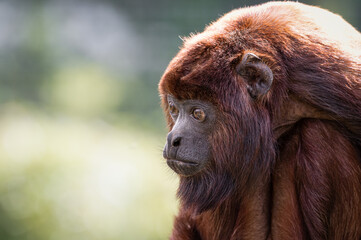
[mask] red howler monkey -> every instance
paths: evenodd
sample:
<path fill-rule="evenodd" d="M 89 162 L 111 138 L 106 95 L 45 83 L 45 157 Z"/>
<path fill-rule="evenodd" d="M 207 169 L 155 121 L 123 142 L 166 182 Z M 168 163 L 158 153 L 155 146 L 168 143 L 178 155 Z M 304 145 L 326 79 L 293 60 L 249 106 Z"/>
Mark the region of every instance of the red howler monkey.
<path fill-rule="evenodd" d="M 160 82 L 159 89 L 170 131 L 163 154 L 168 164 L 180 177 L 178 195 L 181 204 L 179 213 L 175 220 L 172 239 L 360 239 L 361 235 L 361 34 L 340 17 L 320 8 L 293 2 L 271 2 L 258 6 L 234 10 L 210 25 L 203 32 L 186 39 L 182 48 L 175 58 L 171 61 Z"/>

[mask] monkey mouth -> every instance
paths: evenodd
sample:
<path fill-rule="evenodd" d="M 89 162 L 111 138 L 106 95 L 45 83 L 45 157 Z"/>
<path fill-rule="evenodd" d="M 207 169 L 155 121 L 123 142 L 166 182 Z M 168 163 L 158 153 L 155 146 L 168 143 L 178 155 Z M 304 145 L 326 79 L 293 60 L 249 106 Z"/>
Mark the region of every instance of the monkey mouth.
<path fill-rule="evenodd" d="M 184 176 L 191 176 L 198 172 L 200 169 L 200 164 L 192 161 L 187 160 L 173 159 L 167 159 L 167 165 L 174 171 L 178 174 Z"/>

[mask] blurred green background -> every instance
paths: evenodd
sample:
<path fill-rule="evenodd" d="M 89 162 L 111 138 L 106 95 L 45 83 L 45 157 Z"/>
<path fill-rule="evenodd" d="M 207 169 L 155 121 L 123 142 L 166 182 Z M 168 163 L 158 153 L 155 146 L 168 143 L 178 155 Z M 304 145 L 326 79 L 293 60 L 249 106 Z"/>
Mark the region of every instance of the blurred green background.
<path fill-rule="evenodd" d="M 168 63 L 178 50 L 182 42 L 179 36 L 202 31 L 205 25 L 232 9 L 265 1 L 224 0 L 192 1 L 148 0 L 60 1 L 2 0 L 0 4 L 0 240 L 102 240 L 125 239 L 166 239 L 170 234 L 173 217 L 177 211 L 176 189 L 177 177 L 166 165 L 161 155 L 167 129 L 159 103 L 157 84 Z M 356 0 L 303 1 L 318 5 L 340 14 L 357 28 L 361 28 L 361 2 Z"/>

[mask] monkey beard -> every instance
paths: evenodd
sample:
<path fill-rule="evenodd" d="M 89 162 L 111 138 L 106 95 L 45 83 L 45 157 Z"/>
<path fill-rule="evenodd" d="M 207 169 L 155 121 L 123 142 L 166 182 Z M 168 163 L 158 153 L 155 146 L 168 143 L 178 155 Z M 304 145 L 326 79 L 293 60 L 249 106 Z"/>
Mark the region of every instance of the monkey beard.
<path fill-rule="evenodd" d="M 181 200 L 181 204 L 186 208 L 192 208 L 196 214 L 198 214 L 213 208 L 222 203 L 226 199 L 230 198 L 230 196 L 234 191 L 234 186 L 235 186 L 233 178 L 227 172 L 211 171 L 210 169 L 206 169 L 198 174 L 194 176 L 188 177 L 181 177 L 177 195 Z"/>
<path fill-rule="evenodd" d="M 247 191 L 252 190 L 252 188 L 257 182 L 268 183 L 270 180 L 271 170 L 273 166 L 275 157 L 274 144 L 268 117 L 264 117 L 257 121 L 248 121 L 242 131 L 235 131 L 227 128 L 225 123 L 215 132 L 211 138 L 213 148 L 213 159 L 210 159 L 208 165 L 199 173 L 193 176 L 187 177 L 181 176 L 177 195 L 180 199 L 183 207 L 193 209 L 195 214 L 216 208 L 229 199 L 235 202 L 239 202 Z M 239 134 L 244 132 L 244 136 Z M 239 129 L 243 126 L 238 126 Z"/>

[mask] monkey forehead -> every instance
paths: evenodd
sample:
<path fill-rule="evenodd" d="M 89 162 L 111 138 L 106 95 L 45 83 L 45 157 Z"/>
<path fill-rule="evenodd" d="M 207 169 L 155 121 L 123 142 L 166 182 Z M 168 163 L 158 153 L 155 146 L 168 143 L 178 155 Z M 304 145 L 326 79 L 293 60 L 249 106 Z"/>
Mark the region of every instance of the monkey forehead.
<path fill-rule="evenodd" d="M 235 54 L 241 50 L 240 45 L 232 44 L 228 44 L 229 40 L 223 34 L 212 31 L 205 31 L 186 41 L 184 45 L 177 55 L 172 60 L 169 64 L 162 77 L 159 86 L 160 94 L 170 93 L 179 99 L 197 99 L 215 102 L 215 95 L 220 90 L 221 86 L 227 82 L 232 82 L 233 74 L 230 64 Z"/>
<path fill-rule="evenodd" d="M 212 49 L 216 46 L 211 46 L 206 44 L 204 45 L 199 45 L 192 48 L 182 50 L 171 62 L 162 77 L 159 86 L 159 90 L 162 95 L 170 94 L 181 100 L 192 99 L 196 99 L 210 102 L 216 105 L 220 94 L 225 94 L 225 85 L 235 85 L 229 88 L 236 88 L 234 79 L 234 74 L 230 66 L 230 62 L 229 57 L 221 52 L 217 49 Z"/>

